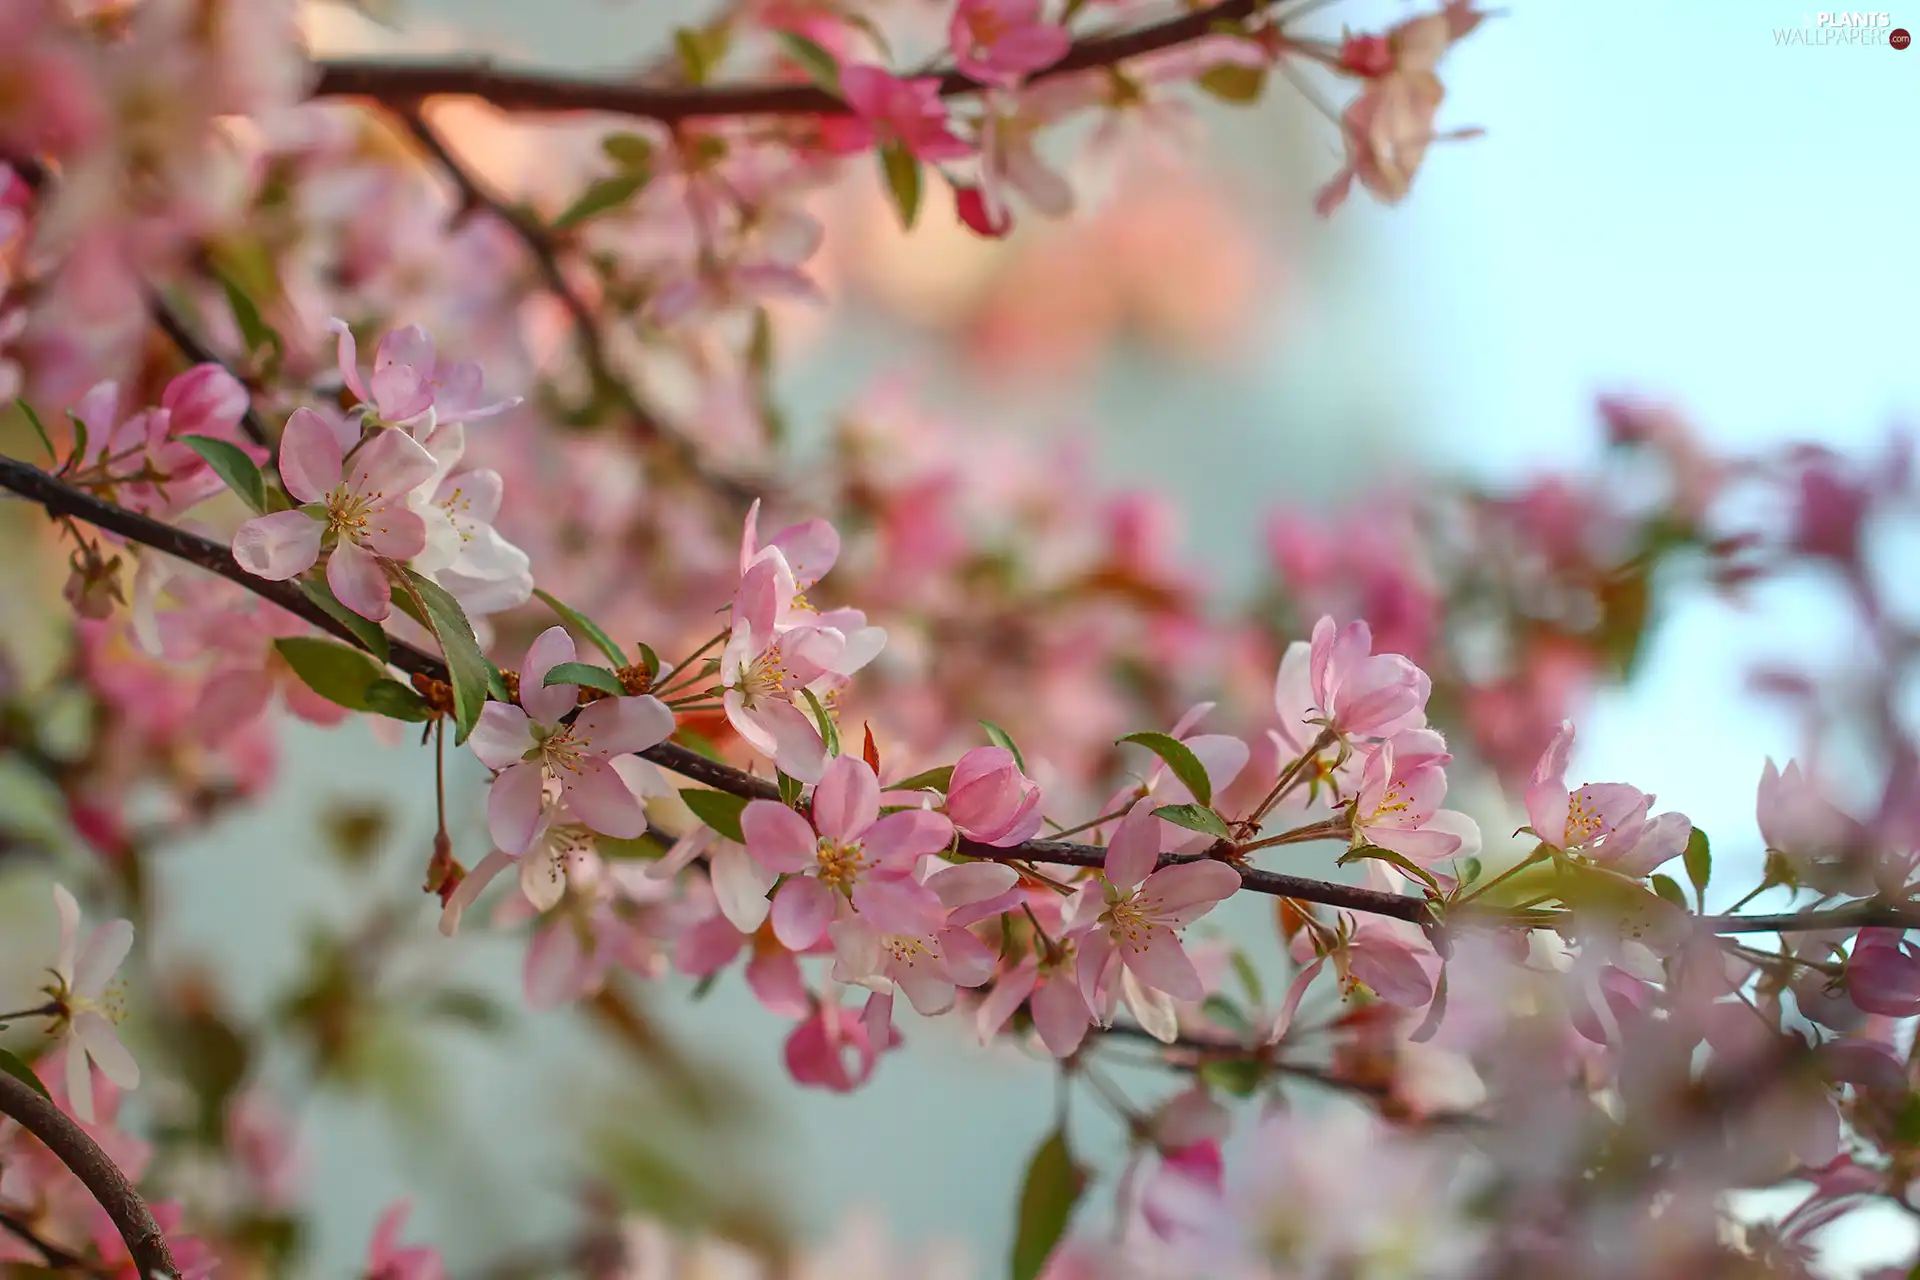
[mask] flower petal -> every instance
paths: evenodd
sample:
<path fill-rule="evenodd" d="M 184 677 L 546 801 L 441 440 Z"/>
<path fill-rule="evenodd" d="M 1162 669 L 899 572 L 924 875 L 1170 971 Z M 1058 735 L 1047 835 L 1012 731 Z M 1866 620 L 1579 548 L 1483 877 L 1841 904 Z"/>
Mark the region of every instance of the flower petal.
<path fill-rule="evenodd" d="M 468 742 L 476 756 L 490 768 L 499 769 L 506 768 L 520 761 L 535 744 L 528 714 L 518 707 L 496 701 L 488 701 L 483 708 Z"/>
<path fill-rule="evenodd" d="M 797 873 L 815 864 L 818 846 L 817 836 L 812 827 L 792 809 L 776 801 L 763 799 L 750 802 L 741 812 L 741 825 L 749 853 L 770 871 L 783 874 Z"/>
<path fill-rule="evenodd" d="M 534 762 L 522 762 L 511 765 L 495 779 L 489 792 L 487 811 L 489 831 L 497 846 L 509 854 L 520 855 L 528 848 L 541 821 L 545 788 L 544 769 Z"/>
<path fill-rule="evenodd" d="M 645 810 L 640 800 L 604 758 L 587 755 L 570 768 L 560 770 L 559 775 L 567 802 L 583 822 L 593 830 L 617 839 L 637 839 L 646 829 Z"/>
<path fill-rule="evenodd" d="M 141 1079 L 138 1065 L 120 1040 L 112 1023 L 98 1012 L 86 1011 L 76 1016 L 73 1024 L 75 1037 L 111 1083 L 122 1089 L 134 1089 Z"/>
<path fill-rule="evenodd" d="M 341 604 L 370 621 L 383 622 L 391 615 L 391 583 L 381 562 L 371 553 L 350 541 L 340 541 L 335 547 L 329 559 L 326 573 L 328 584 Z"/>
<path fill-rule="evenodd" d="M 241 525 L 235 534 L 231 549 L 235 560 L 246 572 L 270 581 L 286 581 L 310 569 L 319 555 L 324 526 L 302 511 L 290 510 L 252 518 Z"/>
<path fill-rule="evenodd" d="M 840 755 L 829 763 L 813 795 L 812 809 L 815 826 L 821 834 L 836 841 L 846 842 L 859 838 L 875 821 L 879 812 L 879 784 L 873 770 L 860 758 Z"/>
<path fill-rule="evenodd" d="M 742 846 L 729 842 L 724 844 L 710 857 L 711 881 L 717 905 L 728 922 L 742 933 L 751 934 L 765 921 L 771 909 L 768 897 L 777 877 L 749 854 Z"/>
<path fill-rule="evenodd" d="M 288 420 L 280 441 L 278 463 L 280 478 L 288 493 L 299 503 L 321 503 L 342 480 L 343 452 L 330 427 L 313 409 L 303 407 L 295 411 Z"/>
<path fill-rule="evenodd" d="M 74 993 L 84 999 L 97 998 L 130 952 L 134 938 L 134 926 L 129 920 L 117 919 L 106 923 L 94 931 L 80 951 L 75 965 L 73 987 Z"/>
<path fill-rule="evenodd" d="M 675 723 L 672 712 L 662 701 L 650 695 L 604 699 L 592 703 L 581 712 L 574 725 L 573 737 L 583 748 L 600 755 L 623 755 L 640 752 L 665 741 L 674 731 Z"/>
<path fill-rule="evenodd" d="M 825 933 L 834 915 L 835 897 L 832 891 L 814 877 L 796 876 L 787 880 L 776 893 L 772 903 L 771 920 L 775 936 L 788 950 L 801 951 L 815 945 Z"/>

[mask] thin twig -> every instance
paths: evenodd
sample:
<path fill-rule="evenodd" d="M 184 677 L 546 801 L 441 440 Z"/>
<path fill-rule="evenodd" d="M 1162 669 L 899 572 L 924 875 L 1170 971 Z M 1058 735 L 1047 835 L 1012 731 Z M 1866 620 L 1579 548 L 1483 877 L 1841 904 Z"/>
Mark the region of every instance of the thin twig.
<path fill-rule="evenodd" d="M 680 463 L 707 486 L 744 505 L 758 495 L 754 487 L 737 478 L 715 472 L 704 466 L 695 443 L 667 426 L 641 402 L 635 392 L 613 368 L 600 327 L 593 310 L 565 276 L 554 237 L 537 221 L 490 189 L 453 150 L 444 137 L 424 117 L 416 104 L 409 104 L 394 111 L 399 123 L 456 185 L 467 208 L 483 210 L 509 228 L 531 256 L 546 291 L 562 304 L 569 316 L 578 346 L 596 395 L 611 396 L 641 439 L 660 443 L 672 449 Z"/>
<path fill-rule="evenodd" d="M 436 95 L 477 96 L 504 110 L 605 112 L 650 118 L 670 124 L 699 119 L 785 115 L 838 116 L 848 112 L 845 102 L 811 84 L 764 84 L 679 88 L 648 87 L 627 79 L 585 79 L 538 72 L 505 70 L 486 63 L 415 63 L 392 60 L 339 60 L 322 62 L 314 97 L 345 96 L 408 104 Z M 1127 60 L 1196 41 L 1213 33 L 1217 25 L 1243 21 L 1267 7 L 1271 0 L 1225 0 L 1158 24 L 1078 41 L 1060 61 L 1028 78 L 1030 83 L 1114 66 Z M 939 76 L 939 92 L 944 98 L 978 95 L 983 86 L 956 69 Z"/>

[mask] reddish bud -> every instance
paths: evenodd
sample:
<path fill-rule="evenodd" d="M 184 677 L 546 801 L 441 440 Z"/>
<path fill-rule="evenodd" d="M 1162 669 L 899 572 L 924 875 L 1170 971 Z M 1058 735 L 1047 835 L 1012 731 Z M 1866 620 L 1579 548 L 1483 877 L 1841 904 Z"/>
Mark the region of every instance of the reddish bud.
<path fill-rule="evenodd" d="M 1001 210 L 998 219 L 993 218 L 980 187 L 955 186 L 954 191 L 956 212 L 961 222 L 981 237 L 992 239 L 1004 238 L 1012 228 L 1012 219 L 1009 211 Z"/>
<path fill-rule="evenodd" d="M 1384 35 L 1368 34 L 1349 37 L 1342 45 L 1339 57 L 1341 67 L 1353 74 L 1367 78 L 1382 77 L 1393 70 L 1395 60 L 1390 41 Z"/>

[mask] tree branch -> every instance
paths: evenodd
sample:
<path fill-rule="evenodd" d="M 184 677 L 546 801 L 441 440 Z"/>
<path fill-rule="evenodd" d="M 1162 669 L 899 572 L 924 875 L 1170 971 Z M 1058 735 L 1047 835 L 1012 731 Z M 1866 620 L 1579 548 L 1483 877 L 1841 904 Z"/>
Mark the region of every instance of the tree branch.
<path fill-rule="evenodd" d="M 143 1276 L 176 1276 L 180 1273 L 157 1222 L 134 1186 L 80 1125 L 24 1081 L 0 1071 L 0 1113 L 11 1117 L 50 1150 L 82 1183 L 110 1217 L 126 1245 L 131 1258 Z"/>
<path fill-rule="evenodd" d="M 88 1263 L 85 1258 L 41 1237 L 25 1220 L 11 1213 L 0 1211 L 0 1227 L 38 1252 L 48 1268 L 58 1270 L 75 1270 L 91 1275 L 105 1275 L 102 1271 Z"/>
<path fill-rule="evenodd" d="M 670 446 L 680 463 L 706 486 L 744 505 L 758 495 L 752 487 L 735 478 L 713 472 L 704 465 L 694 442 L 663 424 L 643 403 L 610 363 L 602 331 L 590 307 L 564 275 L 556 241 L 542 225 L 489 189 L 466 165 L 412 103 L 395 109 L 394 114 L 406 131 L 454 182 L 467 208 L 483 210 L 507 226 L 528 250 L 545 287 L 566 309 L 596 394 L 612 396 L 642 439 Z"/>
<path fill-rule="evenodd" d="M 205 568 L 238 584 L 350 644 L 359 645 L 352 631 L 311 601 L 294 582 L 270 582 L 247 573 L 233 559 L 229 548 L 98 498 L 24 462 L 0 456 L 0 487 L 34 500 L 56 516 L 70 516 Z M 1427 901 L 1420 898 L 1248 867 L 1236 867 L 1248 891 L 1423 924 L 1432 920 Z M 1776 915 L 1700 917 L 1701 925 L 1720 934 L 1882 927 L 1920 928 L 1920 907 L 1861 900 L 1833 908 Z M 639 754 L 657 765 L 712 788 L 751 799 L 779 799 L 776 783 L 713 760 L 689 748 L 666 741 Z M 959 851 L 977 859 L 1088 868 L 1103 867 L 1107 852 L 1104 846 L 1041 839 L 1001 848 L 962 838 Z M 446 682 L 450 675 L 442 659 L 397 639 L 390 639 L 390 664 L 407 673 Z M 1469 911 L 1459 913 L 1461 921 L 1511 925 L 1515 918 L 1499 911 Z M 1161 855 L 1159 867 L 1206 860 L 1206 855 Z"/>
<path fill-rule="evenodd" d="M 396 104 L 409 104 L 431 96 L 453 94 L 481 97 L 500 109 L 534 111 L 599 111 L 650 118 L 671 124 L 697 119 L 781 115 L 844 115 L 849 110 L 843 101 L 811 84 L 771 84 L 657 89 L 619 80 L 587 80 L 541 72 L 504 70 L 485 63 L 412 63 L 389 60 L 338 60 L 322 62 L 314 95 L 363 97 Z M 1273 0 L 1223 0 L 1160 24 L 1078 41 L 1060 61 L 1028 78 L 1030 83 L 1112 66 L 1133 58 L 1192 42 L 1212 33 L 1217 24 L 1241 21 L 1265 9 Z M 939 75 L 939 93 L 946 98 L 981 94 L 983 86 L 956 69 Z"/>

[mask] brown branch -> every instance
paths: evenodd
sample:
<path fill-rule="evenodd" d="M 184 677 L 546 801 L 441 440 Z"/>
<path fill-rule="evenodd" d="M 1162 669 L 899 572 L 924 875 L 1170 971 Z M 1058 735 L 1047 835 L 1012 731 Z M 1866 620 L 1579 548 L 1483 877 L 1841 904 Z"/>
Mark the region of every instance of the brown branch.
<path fill-rule="evenodd" d="M 529 252 L 545 288 L 567 311 L 596 396 L 613 397 L 641 439 L 670 446 L 681 465 L 708 487 L 743 505 L 759 495 L 741 480 L 713 472 L 704 465 L 693 441 L 666 426 L 649 410 L 612 366 L 600 326 L 591 308 L 565 276 L 559 257 L 559 248 L 551 234 L 533 218 L 489 189 L 464 163 L 437 130 L 410 104 L 394 111 L 402 127 L 455 183 L 467 208 L 483 210 L 506 225 Z"/>
<path fill-rule="evenodd" d="M 662 89 L 619 80 L 587 80 L 541 72 L 504 70 L 485 63 L 413 63 L 390 60 L 339 60 L 322 62 L 314 95 L 364 97 L 391 103 L 413 103 L 427 97 L 453 94 L 479 97 L 502 109 L 532 111 L 598 111 L 649 118 L 669 123 L 700 119 L 780 115 L 843 115 L 848 109 L 842 100 L 810 84 L 764 84 Z M 1220 0 L 1212 5 L 1158 24 L 1078 41 L 1060 61 L 1028 78 L 1030 83 L 1113 66 L 1129 59 L 1189 43 L 1212 33 L 1217 24 L 1240 22 L 1267 7 L 1273 0 Z M 948 98 L 982 93 L 982 85 L 955 69 L 939 75 L 939 93 Z"/>
<path fill-rule="evenodd" d="M 143 1276 L 176 1276 L 180 1273 L 161 1230 L 143 1199 L 130 1181 L 80 1125 L 24 1081 L 0 1071 L 0 1113 L 9 1116 L 47 1147 L 82 1183 L 109 1216 Z"/>
<path fill-rule="evenodd" d="M 89 1263 L 85 1258 L 41 1237 L 28 1222 L 14 1214 L 0 1210 L 0 1227 L 25 1243 L 39 1253 L 48 1268 L 56 1270 L 73 1270 L 96 1276 L 104 1276 L 105 1272 Z"/>
<path fill-rule="evenodd" d="M 294 582 L 270 582 L 247 573 L 234 560 L 228 547 L 109 503 L 28 464 L 0 456 L 0 487 L 34 500 L 54 515 L 79 519 L 197 565 L 237 583 L 342 640 L 358 645 L 352 631 L 316 605 Z M 1423 924 L 1431 922 L 1426 899 L 1247 867 L 1237 867 L 1244 890 Z M 1920 928 L 1920 906 L 1900 906 L 1868 899 L 1826 909 L 1780 915 L 1701 917 L 1700 922 L 1713 933 L 1726 934 L 1893 926 Z M 779 799 L 779 789 L 774 782 L 718 762 L 686 747 L 666 741 L 639 754 L 657 765 L 712 788 L 751 799 Z M 1107 853 L 1105 847 L 1044 838 L 1002 848 L 961 838 L 958 850 L 972 857 L 1001 862 L 1025 862 L 1084 868 L 1102 867 Z M 391 637 L 389 663 L 404 672 L 446 682 L 451 677 L 442 659 Z M 1512 915 L 1492 910 L 1461 912 L 1461 920 L 1496 925 L 1516 923 Z M 1161 855 L 1160 867 L 1205 860 L 1206 855 Z M 1527 922 L 1539 920 L 1539 913 L 1526 913 Z"/>

